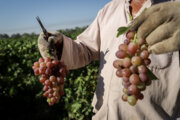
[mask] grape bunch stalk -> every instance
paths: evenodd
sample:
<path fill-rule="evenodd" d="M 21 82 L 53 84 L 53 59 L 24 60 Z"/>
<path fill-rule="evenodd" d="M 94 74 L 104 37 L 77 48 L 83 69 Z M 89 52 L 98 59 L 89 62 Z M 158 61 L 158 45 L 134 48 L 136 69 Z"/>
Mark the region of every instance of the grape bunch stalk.
<path fill-rule="evenodd" d="M 35 76 L 39 76 L 41 75 L 40 79 L 39 79 L 42 84 L 44 85 L 43 89 L 44 93 L 43 96 L 47 98 L 47 101 L 50 106 L 54 105 L 54 104 L 59 102 L 60 98 L 60 97 L 64 95 L 64 78 L 68 72 L 68 71 L 65 64 L 62 62 L 58 60 L 53 60 L 48 57 L 44 59 L 42 58 L 38 58 L 40 59 L 36 62 L 34 62 L 33 68 Z"/>
<path fill-rule="evenodd" d="M 129 104 L 133 106 L 136 105 L 137 101 L 137 100 L 141 100 L 145 97 L 144 96 L 142 92 L 143 91 L 146 89 L 146 86 L 150 85 L 152 80 L 151 79 L 148 75 L 149 70 L 147 67 L 151 62 L 151 60 L 149 58 L 148 46 L 145 39 L 138 40 L 135 32 L 128 30 L 130 31 L 126 32 L 126 40 L 124 40 L 124 43 L 119 45 L 118 50 L 116 53 L 116 57 L 119 58 L 113 62 L 113 66 L 117 69 L 116 73 L 117 77 L 123 78 L 122 79 L 122 85 L 124 86 L 123 91 L 122 99 L 123 101 L 127 101 Z"/>

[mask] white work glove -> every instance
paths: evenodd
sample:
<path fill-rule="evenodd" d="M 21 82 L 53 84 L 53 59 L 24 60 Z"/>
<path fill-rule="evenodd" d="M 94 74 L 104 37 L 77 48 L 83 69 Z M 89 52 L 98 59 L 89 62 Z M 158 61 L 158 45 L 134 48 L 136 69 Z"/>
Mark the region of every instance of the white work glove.
<path fill-rule="evenodd" d="M 63 40 L 63 34 L 62 34 L 59 32 L 51 32 L 48 34 L 51 36 L 49 36 L 47 41 L 46 38 L 44 34 L 45 33 L 40 33 L 39 37 L 38 38 L 38 46 L 40 53 L 43 58 L 48 57 L 52 58 L 53 59 L 57 59 L 58 57 L 58 55 L 60 51 L 57 50 L 59 49 L 57 49 L 62 42 Z"/>
<path fill-rule="evenodd" d="M 172 51 L 180 50 L 180 2 L 176 2 L 178 1 L 174 2 L 167 2 L 154 5 L 146 10 L 139 16 L 134 20 L 130 26 L 130 30 L 135 31 L 137 31 L 137 35 L 138 39 L 142 39 L 145 38 L 150 47 L 149 46 L 149 51 L 153 53 L 158 54 L 169 52 L 174 52 Z"/>

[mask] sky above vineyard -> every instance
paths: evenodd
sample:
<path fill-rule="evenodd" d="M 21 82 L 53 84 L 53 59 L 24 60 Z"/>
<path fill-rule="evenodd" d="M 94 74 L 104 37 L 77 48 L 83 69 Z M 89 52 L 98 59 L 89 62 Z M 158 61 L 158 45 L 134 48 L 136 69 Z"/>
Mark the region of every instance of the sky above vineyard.
<path fill-rule="evenodd" d="M 0 0 L 0 33 L 6 33 L 10 35 L 14 33 L 33 33 L 31 32 L 39 33 L 41 30 L 38 23 L 35 18 L 39 16 L 45 27 L 50 31 L 59 30 L 57 29 L 73 28 L 77 26 L 79 26 L 79 27 L 88 25 L 93 21 L 96 16 L 98 11 L 103 8 L 104 5 L 111 1 L 112 0 Z"/>

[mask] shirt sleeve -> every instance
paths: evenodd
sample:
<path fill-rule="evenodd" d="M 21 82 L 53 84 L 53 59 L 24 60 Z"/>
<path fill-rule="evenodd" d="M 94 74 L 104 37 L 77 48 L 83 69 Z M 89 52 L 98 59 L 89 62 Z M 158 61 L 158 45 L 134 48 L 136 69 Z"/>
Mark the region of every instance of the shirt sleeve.
<path fill-rule="evenodd" d="M 66 65 L 68 69 L 74 69 L 82 67 L 88 64 L 92 61 L 97 60 L 99 60 L 100 56 L 100 42 L 101 40 L 100 35 L 99 18 L 100 17 L 101 17 L 102 10 L 101 9 L 98 13 L 98 14 L 93 22 L 83 33 L 78 36 L 76 40 L 72 40 L 72 39 L 65 36 L 63 36 L 63 50 L 61 59 Z"/>

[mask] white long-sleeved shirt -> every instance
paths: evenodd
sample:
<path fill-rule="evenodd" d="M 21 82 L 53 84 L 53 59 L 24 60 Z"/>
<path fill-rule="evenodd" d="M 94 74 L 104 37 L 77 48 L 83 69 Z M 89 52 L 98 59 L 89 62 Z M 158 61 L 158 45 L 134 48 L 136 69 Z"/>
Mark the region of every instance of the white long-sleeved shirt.
<path fill-rule="evenodd" d="M 113 66 L 113 61 L 117 59 L 115 55 L 119 45 L 124 42 L 125 36 L 121 35 L 118 39 L 116 36 L 117 30 L 120 26 L 127 26 L 130 22 L 127 12 L 129 12 L 129 0 L 114 0 L 109 3 L 101 10 L 99 12 L 96 18 L 93 22 L 82 34 L 78 36 L 77 40 L 73 41 L 69 37 L 64 36 L 64 45 L 63 50 L 62 59 L 65 63 L 69 69 L 75 69 L 86 65 L 94 60 L 100 60 L 99 74 L 98 81 L 92 104 L 94 108 L 93 112 L 97 113 L 91 118 L 94 120 L 173 120 L 180 117 L 180 78 L 179 55 L 179 51 L 165 54 L 157 55 L 150 55 L 151 63 L 149 67 L 159 80 L 153 81 L 151 85 L 147 87 L 143 93 L 144 95 L 144 99 L 137 102 L 136 106 L 131 106 L 127 103 L 122 100 L 123 91 L 122 80 L 116 76 L 116 70 Z M 139 11 L 136 15 L 137 16 L 146 8 L 150 7 L 152 4 L 152 0 L 147 0 Z M 166 0 L 160 0 L 153 3 L 162 2 Z"/>

